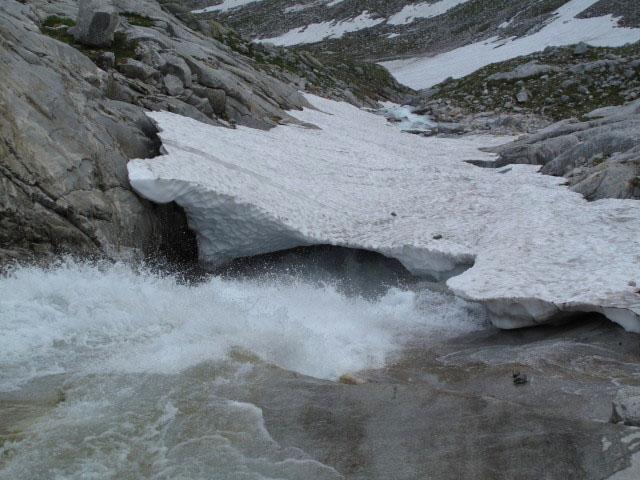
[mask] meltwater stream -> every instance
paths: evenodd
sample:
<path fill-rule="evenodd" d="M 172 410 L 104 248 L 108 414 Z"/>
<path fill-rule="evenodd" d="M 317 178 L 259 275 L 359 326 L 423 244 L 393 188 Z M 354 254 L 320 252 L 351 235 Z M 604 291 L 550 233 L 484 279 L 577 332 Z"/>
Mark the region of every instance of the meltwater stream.
<path fill-rule="evenodd" d="M 345 373 L 384 367 L 411 340 L 484 328 L 487 322 L 480 309 L 454 297 L 397 283 L 393 286 L 378 285 L 368 294 L 347 287 L 368 278 L 367 269 L 352 258 L 341 271 L 330 272 L 319 267 L 291 269 L 287 262 L 260 274 L 213 275 L 189 285 L 173 277 L 121 264 L 89 264 L 65 260 L 53 268 L 17 267 L 0 278 L 0 479 L 183 479 L 342 478 L 335 470 L 314 460 L 301 449 L 280 447 L 268 434 L 260 408 L 224 395 L 231 383 L 239 387 L 257 381 L 251 373 L 257 368 L 285 369 L 320 379 L 335 380 Z"/>

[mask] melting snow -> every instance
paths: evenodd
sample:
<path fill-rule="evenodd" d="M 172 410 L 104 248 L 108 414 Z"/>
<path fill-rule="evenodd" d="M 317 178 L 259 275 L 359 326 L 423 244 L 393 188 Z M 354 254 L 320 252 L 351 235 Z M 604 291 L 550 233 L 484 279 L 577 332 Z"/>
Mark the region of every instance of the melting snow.
<path fill-rule="evenodd" d="M 518 38 L 499 39 L 495 37 L 431 57 L 424 57 L 382 62 L 400 82 L 414 89 L 428 88 L 451 76 L 458 78 L 469 74 L 484 66 L 542 50 L 547 46 L 556 46 L 574 44 L 582 41 L 594 46 L 621 46 L 628 42 L 640 41 L 640 28 L 623 28 L 617 26 L 617 20 L 610 15 L 595 18 L 579 19 L 574 17 L 588 8 L 599 0 L 572 0 L 557 10 L 552 21 L 539 31 L 531 35 Z"/>
<path fill-rule="evenodd" d="M 256 41 L 263 42 L 269 42 L 276 45 L 285 46 L 317 42 L 329 38 L 340 38 L 346 33 L 360 30 L 374 26 L 384 21 L 384 18 L 375 18 L 365 10 L 363 13 L 354 18 L 337 22 L 331 21 L 313 24 L 293 29 L 280 36 L 266 39 L 261 39 Z"/>
<path fill-rule="evenodd" d="M 313 123 L 322 129 L 282 125 L 268 132 L 242 127 L 235 130 L 214 127 L 167 112 L 148 113 L 159 126 L 166 156 L 129 162 L 130 184 L 145 197 L 157 202 L 175 201 L 186 209 L 191 227 L 198 233 L 201 259 L 214 262 L 309 244 L 331 244 L 377 251 L 401 261 L 411 272 L 449 279 L 448 284 L 459 296 L 485 302 L 497 326 L 514 328 L 554 319 L 560 311 L 600 311 L 629 330 L 640 331 L 640 296 L 631 285 L 640 283 L 640 204 L 634 201 L 609 199 L 590 203 L 561 185 L 565 179 L 537 174 L 538 166 L 516 165 L 500 170 L 477 168 L 463 160 L 493 158 L 477 148 L 505 142 L 505 137 L 424 138 L 402 133 L 382 118 L 346 104 L 309 96 L 309 100 L 322 111 L 308 109 L 294 114 L 302 121 Z"/>
<path fill-rule="evenodd" d="M 221 4 L 211 6 L 201 9 L 193 10 L 192 13 L 196 14 L 201 13 L 205 13 L 213 11 L 225 11 L 242 6 L 259 1 L 264 1 L 262 0 L 223 0 Z"/>
<path fill-rule="evenodd" d="M 389 18 L 388 23 L 394 25 L 399 25 L 411 23 L 418 18 L 429 18 L 441 15 L 453 8 L 461 4 L 468 2 L 470 0 L 440 0 L 439 2 L 433 3 L 422 2 L 422 3 L 407 5 L 399 12 Z"/>

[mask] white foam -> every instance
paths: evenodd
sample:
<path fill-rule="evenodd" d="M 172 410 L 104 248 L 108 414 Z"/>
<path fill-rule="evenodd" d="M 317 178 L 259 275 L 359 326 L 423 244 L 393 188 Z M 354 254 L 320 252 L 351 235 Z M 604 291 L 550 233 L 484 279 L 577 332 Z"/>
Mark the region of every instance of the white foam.
<path fill-rule="evenodd" d="M 332 285 L 319 286 L 296 278 L 230 280 L 214 277 L 196 286 L 179 285 L 173 277 L 162 277 L 121 265 L 97 267 L 69 262 L 55 269 L 21 268 L 0 279 L 0 329 L 0 390 L 11 389 L 34 377 L 80 370 L 86 372 L 128 372 L 173 374 L 203 362 L 226 361 L 234 349 L 251 352 L 269 363 L 321 378 L 335 379 L 345 372 L 384 366 L 387 356 L 399 349 L 408 336 L 438 329 L 475 329 L 483 322 L 466 314 L 464 303 L 442 302 L 437 295 L 426 292 L 421 294 L 393 289 L 377 300 L 345 296 Z"/>
<path fill-rule="evenodd" d="M 382 112 L 387 116 L 394 118 L 396 121 L 392 124 L 402 130 L 429 130 L 437 125 L 426 115 L 420 115 L 413 112 L 414 108 L 407 105 L 399 105 L 388 102 L 384 103 Z"/>
<path fill-rule="evenodd" d="M 594 46 L 621 46 L 628 42 L 632 43 L 640 40 L 640 28 L 625 28 L 619 27 L 615 18 L 610 15 L 594 18 L 579 19 L 574 17 L 592 5 L 598 0 L 572 0 L 561 7 L 555 12 L 552 21 L 535 33 L 526 36 L 503 39 L 495 37 L 476 43 L 471 44 L 431 57 L 420 57 L 391 61 L 382 63 L 396 78 L 400 82 L 414 89 L 428 88 L 451 76 L 455 78 L 467 75 L 489 64 L 502 61 L 543 50 L 547 46 L 557 46 L 573 44 L 581 41 Z"/>

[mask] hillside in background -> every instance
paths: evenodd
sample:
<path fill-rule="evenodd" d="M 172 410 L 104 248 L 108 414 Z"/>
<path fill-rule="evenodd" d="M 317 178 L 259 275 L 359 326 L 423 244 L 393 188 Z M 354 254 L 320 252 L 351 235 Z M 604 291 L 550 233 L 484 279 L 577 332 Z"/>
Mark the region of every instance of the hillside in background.
<path fill-rule="evenodd" d="M 239 32 L 253 39 L 267 39 L 276 44 L 289 45 L 302 43 L 311 44 L 312 50 L 346 51 L 359 58 L 373 60 L 438 53 L 494 37 L 503 38 L 527 36 L 538 31 L 554 18 L 554 12 L 565 5 L 570 4 L 578 17 L 583 19 L 610 15 L 616 18 L 615 25 L 627 27 L 640 27 L 640 15 L 635 0 L 542 0 L 535 2 L 528 0 L 442 0 L 438 1 L 382 0 L 226 0 L 222 2 L 211 0 L 181 0 L 181 4 L 208 17 L 213 17 L 228 24 Z"/>

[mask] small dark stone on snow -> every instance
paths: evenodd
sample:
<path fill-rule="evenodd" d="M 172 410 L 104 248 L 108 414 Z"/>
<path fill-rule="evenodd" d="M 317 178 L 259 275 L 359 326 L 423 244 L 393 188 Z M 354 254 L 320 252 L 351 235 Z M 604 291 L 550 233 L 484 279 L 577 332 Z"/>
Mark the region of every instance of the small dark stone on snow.
<path fill-rule="evenodd" d="M 440 234 L 437 234 L 433 236 L 433 239 L 436 240 L 442 239 L 444 237 Z"/>

